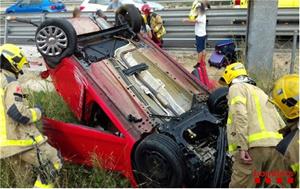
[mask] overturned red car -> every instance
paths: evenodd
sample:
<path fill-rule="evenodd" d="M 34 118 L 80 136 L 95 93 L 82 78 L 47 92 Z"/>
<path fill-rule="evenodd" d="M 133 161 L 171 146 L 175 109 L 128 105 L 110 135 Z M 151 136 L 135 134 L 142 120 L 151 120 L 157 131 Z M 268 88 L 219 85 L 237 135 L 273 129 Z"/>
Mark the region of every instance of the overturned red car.
<path fill-rule="evenodd" d="M 226 143 L 225 124 L 227 116 L 226 88 L 218 89 L 212 93 L 171 57 L 140 32 L 142 25 L 142 20 L 138 10 L 133 5 L 125 5 L 116 12 L 116 18 L 114 26 L 102 18 L 94 16 L 66 20 L 62 19 L 48 19 L 37 28 L 35 40 L 37 48 L 47 64 L 49 73 L 56 89 L 82 124 L 78 125 L 44 118 L 44 130 L 52 145 L 59 149 L 66 160 L 76 163 L 92 166 L 91 156 L 96 155 L 104 168 L 120 172 L 131 181 L 132 186 L 151 187 L 223 187 L 228 184 L 231 172 L 231 159 L 226 152 Z"/>

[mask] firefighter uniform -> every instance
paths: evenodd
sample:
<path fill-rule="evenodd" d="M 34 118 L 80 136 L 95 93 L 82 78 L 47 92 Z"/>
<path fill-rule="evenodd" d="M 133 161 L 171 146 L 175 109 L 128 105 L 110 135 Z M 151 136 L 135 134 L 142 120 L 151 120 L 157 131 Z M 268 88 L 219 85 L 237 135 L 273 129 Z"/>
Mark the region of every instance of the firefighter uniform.
<path fill-rule="evenodd" d="M 272 94 L 272 100 L 277 107 L 281 110 L 287 120 L 287 126 L 279 131 L 281 133 L 284 135 L 284 139 L 277 145 L 277 149 L 283 156 L 285 163 L 294 173 L 294 182 L 290 181 L 293 187 L 299 188 L 299 76 L 296 74 L 292 74 L 290 75 L 286 75 L 281 78 L 275 82 L 275 85 Z"/>
<path fill-rule="evenodd" d="M 151 7 L 150 9 L 149 5 L 145 5 L 142 7 L 143 17 L 144 23 L 149 25 L 151 29 L 152 33 L 152 40 L 161 47 L 162 45 L 162 39 L 165 34 L 166 34 L 166 30 L 164 26 L 163 25 L 163 21 L 161 16 L 153 12 L 149 12 L 151 11 Z"/>
<path fill-rule="evenodd" d="M 279 185 L 276 182 L 276 178 L 273 178 L 265 184 L 265 179 L 257 183 L 255 173 L 284 171 L 284 167 L 283 162 L 275 148 L 278 143 L 282 139 L 282 135 L 278 133 L 279 129 L 286 125 L 279 115 L 274 105 L 269 100 L 268 96 L 260 89 L 251 83 L 243 64 L 239 63 L 235 63 L 226 67 L 225 71 L 221 79 L 225 83 L 230 86 L 228 97 L 229 115 L 227 123 L 228 127 L 227 128 L 229 151 L 234 154 L 235 160 L 233 166 L 233 171 L 230 184 L 230 187 L 238 187 L 242 188 L 246 187 L 265 186 L 276 186 L 287 187 L 286 182 Z M 246 164 L 240 160 L 239 150 L 248 151 L 249 154 L 253 162 L 250 164 Z"/>
<path fill-rule="evenodd" d="M 58 170 L 61 168 L 62 164 L 57 152 L 53 147 L 46 143 L 48 137 L 45 137 L 39 132 L 34 123 L 41 119 L 41 110 L 38 108 L 29 108 L 27 100 L 17 79 L 16 79 L 24 64 L 27 64 L 27 60 L 22 53 L 19 48 L 11 44 L 5 44 L 0 48 L 1 52 L 0 86 L 0 159 L 4 159 L 4 158 L 13 163 L 15 168 L 24 165 L 29 164 L 35 167 L 40 167 L 42 162 L 51 162 L 53 169 Z M 37 187 L 50 187 L 54 186 L 50 182 L 46 180 L 39 175 L 35 185 Z M 37 153 L 38 149 L 40 150 L 39 157 Z M 22 62 L 22 66 L 18 65 L 21 61 Z M 21 174 L 23 173 L 16 172 L 16 174 Z"/>

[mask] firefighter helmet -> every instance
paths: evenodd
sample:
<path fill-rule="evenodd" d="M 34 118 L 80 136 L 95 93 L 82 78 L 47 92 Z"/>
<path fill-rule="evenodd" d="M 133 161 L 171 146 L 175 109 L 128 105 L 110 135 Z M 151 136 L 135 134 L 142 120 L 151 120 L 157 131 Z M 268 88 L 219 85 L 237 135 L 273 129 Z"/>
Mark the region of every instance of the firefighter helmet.
<path fill-rule="evenodd" d="M 144 4 L 146 5 L 143 5 L 141 9 L 142 13 L 146 15 L 150 14 L 151 10 L 151 8 L 148 4 Z"/>
<path fill-rule="evenodd" d="M 20 73 L 22 69 L 25 64 L 28 64 L 28 62 L 22 50 L 17 46 L 13 44 L 5 44 L 1 46 L 0 47 L 1 63 L 8 63 L 11 70 L 16 73 Z M 2 68 L 4 67 L 2 66 L 1 66 Z"/>
<path fill-rule="evenodd" d="M 286 75 L 282 77 L 278 80 L 275 83 L 272 93 L 272 100 L 283 113 L 287 119 L 294 119 L 299 117 L 299 76 L 296 74 L 289 74 L 291 75 Z"/>
<path fill-rule="evenodd" d="M 233 79 L 234 79 L 240 76 L 248 76 L 247 72 L 243 64 L 239 62 L 231 64 L 226 67 L 224 72 L 222 76 L 219 81 L 219 83 L 224 84 L 230 85 Z"/>

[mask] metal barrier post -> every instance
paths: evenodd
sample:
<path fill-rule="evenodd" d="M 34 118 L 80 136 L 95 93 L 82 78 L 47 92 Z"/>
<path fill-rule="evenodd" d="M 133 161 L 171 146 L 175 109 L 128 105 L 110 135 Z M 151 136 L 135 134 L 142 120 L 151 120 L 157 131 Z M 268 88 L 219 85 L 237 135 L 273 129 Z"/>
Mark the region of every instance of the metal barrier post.
<path fill-rule="evenodd" d="M 5 16 L 5 20 L 4 31 L 4 43 L 6 43 L 8 38 L 8 21 Z"/>
<path fill-rule="evenodd" d="M 295 59 L 297 44 L 297 37 L 298 31 L 296 30 L 295 32 L 294 30 L 293 39 L 292 53 L 291 57 L 290 72 L 290 74 L 293 74 L 294 72 Z"/>

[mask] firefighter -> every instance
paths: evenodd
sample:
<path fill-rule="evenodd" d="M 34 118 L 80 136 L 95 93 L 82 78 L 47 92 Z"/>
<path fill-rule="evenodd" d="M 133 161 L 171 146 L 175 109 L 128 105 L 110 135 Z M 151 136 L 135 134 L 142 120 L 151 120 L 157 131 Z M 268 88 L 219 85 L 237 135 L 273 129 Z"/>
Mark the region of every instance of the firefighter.
<path fill-rule="evenodd" d="M 286 75 L 281 78 L 275 82 L 274 88 L 272 92 L 272 99 L 274 103 L 281 111 L 286 119 L 287 126 L 279 131 L 279 132 L 283 134 L 284 138 L 277 146 L 277 150 L 284 155 L 284 160 L 286 164 L 291 168 L 295 175 L 295 179 L 294 182 L 291 182 L 293 187 L 299 188 L 299 76 L 295 74 Z"/>
<path fill-rule="evenodd" d="M 269 100 L 268 96 L 259 88 L 255 86 L 255 82 L 247 75 L 247 71 L 242 63 L 234 63 L 227 66 L 219 82 L 224 85 L 229 85 L 228 99 L 229 113 L 227 128 L 229 151 L 233 152 L 234 162 L 232 169 L 233 171 L 230 184 L 229 186 L 242 188 L 246 187 L 267 186 L 277 186 L 276 178 L 270 177 L 260 178 L 268 173 L 279 171 L 285 171 L 282 159 L 276 150 L 276 146 L 282 138 L 281 134 L 277 132 L 280 128 L 282 128 L 286 125 L 279 115 L 274 105 Z M 287 181 L 278 186 L 285 187 L 287 186 Z"/>
<path fill-rule="evenodd" d="M 0 65 L 0 149 L 0 159 L 4 159 L 12 164 L 16 177 L 21 174 L 24 174 L 23 170 L 29 165 L 33 166 L 38 174 L 35 182 L 34 187 L 41 188 L 53 187 L 54 180 L 62 166 L 62 162 L 58 154 L 57 150 L 50 146 L 47 142 L 47 137 L 43 136 L 38 130 L 34 123 L 41 119 L 42 113 L 39 107 L 29 108 L 26 97 L 18 80 L 19 74 L 23 74 L 22 69 L 24 65 L 29 65 L 23 53 L 20 48 L 12 44 L 5 44 L 0 47 L 1 60 Z"/>
<path fill-rule="evenodd" d="M 152 34 L 152 40 L 160 47 L 162 47 L 163 43 L 163 37 L 166 33 L 165 27 L 163 25 L 163 21 L 160 15 L 157 14 L 153 12 L 148 4 L 146 4 L 142 6 L 141 10 L 143 14 L 143 19 L 145 24 L 150 26 Z"/>

